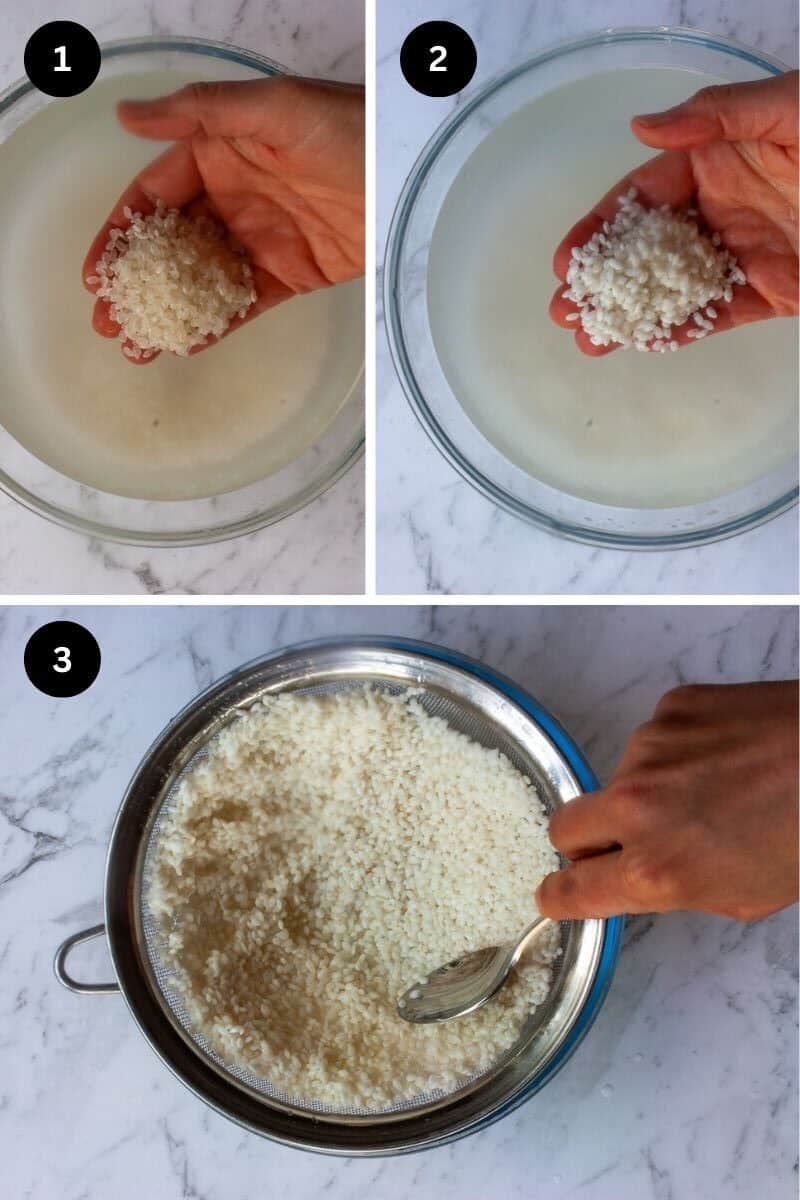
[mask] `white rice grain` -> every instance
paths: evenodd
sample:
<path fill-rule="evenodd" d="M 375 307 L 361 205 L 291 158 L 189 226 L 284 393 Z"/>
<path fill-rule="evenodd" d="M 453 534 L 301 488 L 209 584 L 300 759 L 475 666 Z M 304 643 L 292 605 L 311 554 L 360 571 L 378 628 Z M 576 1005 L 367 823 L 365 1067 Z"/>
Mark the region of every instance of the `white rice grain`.
<path fill-rule="evenodd" d="M 125 207 L 122 214 L 129 223 L 127 229 L 112 228 L 104 253 L 88 280 L 100 282 L 96 295 L 109 302 L 110 317 L 120 326 L 120 339 L 129 343 L 128 356 L 137 359 L 151 356 L 157 351 L 169 351 L 184 357 L 193 348 L 206 343 L 209 336 L 222 337 L 235 316 L 244 317 L 256 297 L 250 265 L 230 244 L 224 229 L 209 217 L 190 218 L 160 202 L 153 213 L 146 216 Z"/>
<path fill-rule="evenodd" d="M 266 700 L 228 726 L 183 783 L 164 821 L 147 899 L 163 940 L 163 954 L 192 1023 L 225 1060 L 257 1072 L 284 1093 L 340 1107 L 382 1108 L 436 1089 L 446 1090 L 490 1065 L 514 1043 L 529 1012 L 546 998 L 558 938 L 544 930 L 523 967 L 488 1006 L 445 1025 L 415 1026 L 401 1020 L 394 1009 L 400 993 L 461 952 L 506 941 L 534 917 L 533 892 L 544 875 L 558 866 L 537 791 L 500 752 L 485 749 L 424 712 L 415 695 L 393 697 L 367 689 L 327 696 L 280 695 Z"/>
<path fill-rule="evenodd" d="M 581 323 L 593 345 L 607 346 L 613 344 L 640 349 L 665 349 L 656 342 L 671 342 L 673 330 L 692 318 L 702 334 L 712 331 L 717 312 L 709 302 L 721 299 L 732 301 L 732 286 L 746 283 L 746 277 L 733 256 L 722 245 L 718 234 L 709 237 L 698 228 L 695 209 L 676 212 L 665 206 L 650 210 L 636 202 L 636 188 L 631 188 L 618 199 L 618 211 L 612 223 L 604 222 L 603 233 L 596 232 L 583 247 L 573 247 L 566 279 L 568 286 L 564 296 L 578 306 Z"/>

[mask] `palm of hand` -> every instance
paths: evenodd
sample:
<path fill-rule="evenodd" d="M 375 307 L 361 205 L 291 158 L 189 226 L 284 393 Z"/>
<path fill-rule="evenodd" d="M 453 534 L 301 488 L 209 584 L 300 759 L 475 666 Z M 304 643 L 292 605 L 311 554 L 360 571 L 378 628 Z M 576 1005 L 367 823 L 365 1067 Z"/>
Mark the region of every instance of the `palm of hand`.
<path fill-rule="evenodd" d="M 242 90 L 231 94 L 224 85 L 204 84 L 187 88 L 162 102 L 169 111 L 143 117 L 128 105 L 120 117 L 126 127 L 143 136 L 180 139 L 144 169 L 122 195 L 89 249 L 82 271 L 90 292 L 98 290 L 91 278 L 113 228 L 127 225 L 126 210 L 152 213 L 157 200 L 193 215 L 210 212 L 249 256 L 257 299 L 243 318 L 235 317 L 226 332 L 231 332 L 269 308 L 294 295 L 353 279 L 363 273 L 364 235 L 363 132 L 363 98 L 358 88 L 283 79 L 231 85 Z M 103 336 L 115 338 L 120 334 L 106 300 L 97 300 L 93 314 L 93 327 Z M 210 132 L 205 117 L 215 126 Z M 202 351 L 203 343 L 189 353 Z"/>
<path fill-rule="evenodd" d="M 714 302 L 718 313 L 714 332 L 720 332 L 755 321 L 796 312 L 798 276 L 796 227 L 797 199 L 797 145 L 788 148 L 762 139 L 757 141 L 713 141 L 697 149 L 665 151 L 646 161 L 613 187 L 591 211 L 569 231 L 556 250 L 553 267 L 557 276 L 565 281 L 573 246 L 583 245 L 606 221 L 615 219 L 618 197 L 632 186 L 636 188 L 641 201 L 649 207 L 664 204 L 676 209 L 696 205 L 705 226 L 719 234 L 723 245 L 733 253 L 747 276 L 747 285 L 735 287 L 732 302 Z M 555 322 L 574 333 L 579 350 L 597 358 L 614 351 L 616 346 L 593 346 L 586 332 L 570 323 L 576 306 L 564 298 L 561 286 L 551 300 L 550 313 Z M 687 332 L 693 328 L 691 321 L 671 335 L 682 345 L 690 344 Z"/>
<path fill-rule="evenodd" d="M 363 254 L 363 194 L 336 182 L 324 162 L 307 163 L 302 156 L 279 155 L 270 147 L 250 138 L 240 139 L 197 136 L 189 144 L 206 191 L 194 206 L 211 210 L 246 251 L 253 267 L 260 306 L 265 307 L 286 295 L 350 280 L 360 274 Z"/>
<path fill-rule="evenodd" d="M 798 276 L 796 217 L 797 205 L 797 152 L 766 141 L 736 142 L 716 141 L 707 146 L 685 152 L 697 195 L 697 206 L 706 225 L 720 234 L 723 244 L 735 255 L 747 277 L 749 288 L 755 295 L 749 298 L 749 305 L 765 309 L 758 316 L 790 315 L 794 310 Z"/>

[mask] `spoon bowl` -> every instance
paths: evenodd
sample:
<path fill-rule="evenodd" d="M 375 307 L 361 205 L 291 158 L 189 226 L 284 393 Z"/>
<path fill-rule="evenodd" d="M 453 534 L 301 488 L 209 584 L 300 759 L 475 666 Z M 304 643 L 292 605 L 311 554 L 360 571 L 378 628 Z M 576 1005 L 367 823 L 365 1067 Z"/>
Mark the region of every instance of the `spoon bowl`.
<path fill-rule="evenodd" d="M 447 1021 L 467 1014 L 485 1005 L 502 987 L 527 947 L 549 918 L 540 916 L 513 942 L 499 946 L 487 947 L 459 956 L 435 970 L 425 979 L 408 988 L 398 999 L 397 1010 L 399 1017 L 411 1023 L 434 1023 Z"/>

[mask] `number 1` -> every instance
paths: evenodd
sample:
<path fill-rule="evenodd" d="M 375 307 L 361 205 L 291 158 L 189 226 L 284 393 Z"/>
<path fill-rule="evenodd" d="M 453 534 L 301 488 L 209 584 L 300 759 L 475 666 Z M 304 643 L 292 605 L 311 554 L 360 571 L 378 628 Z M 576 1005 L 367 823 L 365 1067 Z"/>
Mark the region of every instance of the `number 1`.
<path fill-rule="evenodd" d="M 55 72 L 71 72 L 71 67 L 66 64 L 66 46 L 64 45 L 55 48 L 54 52 L 59 60 L 59 64 L 54 69 Z"/>
<path fill-rule="evenodd" d="M 447 67 L 442 65 L 447 55 L 447 50 L 443 45 L 430 47 L 430 52 L 433 57 L 429 69 L 432 72 L 447 72 Z"/>

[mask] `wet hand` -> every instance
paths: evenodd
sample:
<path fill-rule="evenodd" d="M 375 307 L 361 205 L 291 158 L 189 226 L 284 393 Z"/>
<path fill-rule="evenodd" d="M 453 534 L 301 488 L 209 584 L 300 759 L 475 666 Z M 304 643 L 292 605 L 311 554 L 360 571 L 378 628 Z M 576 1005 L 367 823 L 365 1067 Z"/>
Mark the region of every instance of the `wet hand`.
<path fill-rule="evenodd" d="M 120 102 L 117 113 L 122 126 L 138 136 L 176 143 L 140 173 L 122 195 L 89 249 L 83 267 L 83 279 L 93 275 L 113 227 L 126 228 L 125 207 L 147 215 L 155 210 L 157 199 L 192 216 L 208 212 L 224 225 L 233 241 L 244 249 L 252 266 L 257 299 L 244 318 L 232 321 L 229 332 L 289 297 L 359 277 L 364 272 L 364 93 L 361 87 L 286 77 L 243 82 L 192 84 L 163 99 Z M 107 301 L 96 301 L 92 325 L 101 336 L 118 337 L 120 327 L 111 319 Z M 94 293 L 99 285 L 84 283 Z"/>
<path fill-rule="evenodd" d="M 637 189 L 639 202 L 650 208 L 664 204 L 676 209 L 695 206 L 703 227 L 720 235 L 722 244 L 734 255 L 747 277 L 747 285 L 734 287 L 732 303 L 714 300 L 716 333 L 748 323 L 798 313 L 798 71 L 765 80 L 705 88 L 685 102 L 665 112 L 632 118 L 632 131 L 640 142 L 663 152 L 626 176 L 565 236 L 554 254 L 554 272 L 562 282 L 550 304 L 551 319 L 574 334 L 577 347 L 588 356 L 603 356 L 619 346 L 595 346 L 573 317 L 578 308 L 562 296 L 572 248 L 581 246 L 617 213 L 617 198 L 632 186 Z M 692 344 L 686 333 L 694 325 L 690 321 L 672 335 L 682 345 Z"/>

